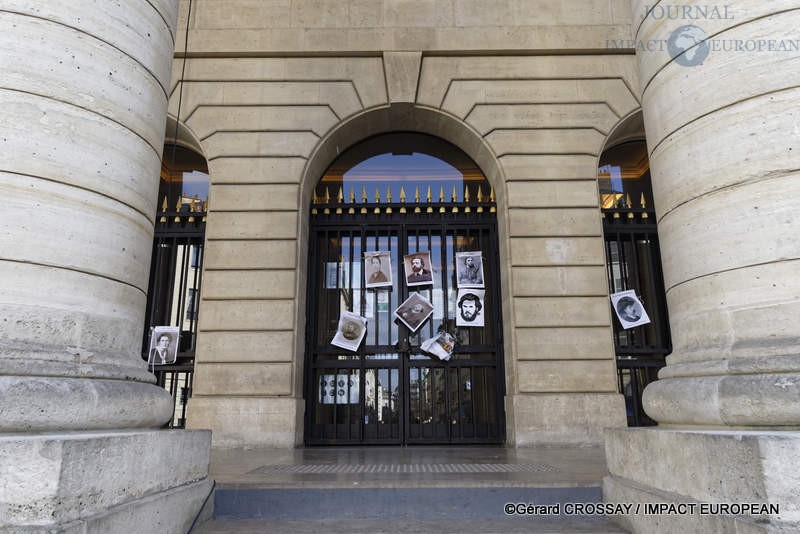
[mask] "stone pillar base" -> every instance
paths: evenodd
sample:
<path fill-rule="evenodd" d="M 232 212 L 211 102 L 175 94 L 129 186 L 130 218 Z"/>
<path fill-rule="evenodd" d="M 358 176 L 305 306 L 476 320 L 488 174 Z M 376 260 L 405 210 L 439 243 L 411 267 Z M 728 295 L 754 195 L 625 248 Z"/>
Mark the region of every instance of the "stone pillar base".
<path fill-rule="evenodd" d="M 135 532 L 148 533 L 186 532 L 200 509 L 211 488 L 209 473 L 210 431 L 136 430 L 131 431 L 87 432 L 28 435 L 0 434 L 0 525 L 0 532 L 49 532 L 70 533 L 99 532 Z"/>
<path fill-rule="evenodd" d="M 800 431 L 696 431 L 659 428 L 640 429 L 609 429 L 606 433 L 606 453 L 609 475 L 604 481 L 604 501 L 614 503 L 650 503 L 696 504 L 695 513 L 686 515 L 672 514 L 646 515 L 640 507 L 640 513 L 614 517 L 620 525 L 634 533 L 739 532 L 800 532 L 800 473 L 794 468 L 800 453 Z M 755 513 L 742 513 L 733 506 L 729 506 L 728 514 L 719 514 L 716 505 L 779 505 L 779 511 L 759 510 Z M 707 510 L 710 514 L 702 515 L 701 503 L 715 505 Z"/>
<path fill-rule="evenodd" d="M 623 427 L 627 425 L 624 397 L 617 393 L 554 393 L 529 395 L 519 394 L 507 397 L 507 413 L 512 415 L 508 420 L 508 425 L 514 428 L 508 428 L 509 445 L 516 447 L 551 446 L 565 445 L 578 446 L 601 446 L 603 442 L 603 430 L 608 427 Z"/>

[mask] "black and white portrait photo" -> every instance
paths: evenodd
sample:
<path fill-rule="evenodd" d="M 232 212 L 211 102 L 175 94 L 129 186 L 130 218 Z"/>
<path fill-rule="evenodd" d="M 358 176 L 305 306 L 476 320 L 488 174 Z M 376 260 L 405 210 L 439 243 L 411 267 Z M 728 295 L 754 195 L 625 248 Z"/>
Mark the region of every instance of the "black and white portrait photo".
<path fill-rule="evenodd" d="M 484 288 L 484 280 L 482 254 L 479 250 L 475 252 L 456 252 L 457 288 Z"/>
<path fill-rule="evenodd" d="M 412 331 L 416 331 L 427 319 L 433 312 L 434 306 L 424 297 L 418 293 L 412 293 L 394 312 L 395 316 Z"/>
<path fill-rule="evenodd" d="M 404 261 L 406 280 L 407 285 L 411 287 L 415 286 L 432 284 L 433 280 L 431 266 L 430 252 L 425 251 L 407 255 L 404 256 Z"/>
<path fill-rule="evenodd" d="M 356 352 L 366 333 L 367 323 L 367 319 L 355 313 L 347 311 L 341 311 L 337 331 L 331 342 L 331 344 L 344 349 Z"/>
<path fill-rule="evenodd" d="M 364 252 L 365 274 L 365 288 L 392 287 L 392 269 L 390 253 L 385 251 L 377 251 L 375 252 Z"/>
<path fill-rule="evenodd" d="M 174 364 L 176 360 L 179 335 L 179 327 L 167 326 L 157 326 L 152 329 L 149 348 L 148 365 L 161 365 Z"/>
<path fill-rule="evenodd" d="M 634 290 L 630 290 L 611 294 L 610 296 L 614 310 L 623 328 L 623 330 L 650 323 L 650 320 L 640 300 L 636 295 Z"/>
<path fill-rule="evenodd" d="M 483 314 L 485 290 L 476 289 L 459 289 L 457 297 L 456 326 L 479 327 L 484 327 L 484 312 Z"/>

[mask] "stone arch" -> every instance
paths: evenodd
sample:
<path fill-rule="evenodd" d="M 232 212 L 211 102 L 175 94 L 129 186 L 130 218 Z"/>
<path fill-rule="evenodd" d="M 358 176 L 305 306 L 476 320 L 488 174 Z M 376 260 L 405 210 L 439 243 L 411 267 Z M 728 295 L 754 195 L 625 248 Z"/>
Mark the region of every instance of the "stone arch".
<path fill-rule="evenodd" d="M 175 144 L 179 146 L 193 150 L 207 159 L 205 151 L 196 134 L 182 121 L 178 121 L 175 116 L 168 114 L 166 124 L 164 144 Z"/>
<path fill-rule="evenodd" d="M 397 103 L 363 111 L 338 124 L 321 139 L 311 153 L 304 167 L 300 184 L 297 251 L 297 264 L 300 272 L 305 272 L 308 262 L 308 224 L 313 190 L 325 170 L 346 149 L 370 137 L 381 134 L 404 131 L 422 133 L 438 137 L 456 146 L 473 159 L 495 190 L 500 258 L 499 267 L 502 296 L 503 338 L 507 394 L 514 392 L 511 377 L 515 376 L 515 358 L 512 339 L 513 317 L 511 290 L 511 265 L 509 245 L 508 215 L 504 172 L 493 150 L 481 135 L 465 122 L 442 110 L 406 103 Z M 298 297 L 295 309 L 297 329 L 295 339 L 294 390 L 302 397 L 303 385 L 305 340 L 306 286 L 305 276 L 297 276 L 295 293 Z M 509 433 L 506 441 L 510 441 L 513 430 L 513 413 L 506 412 L 506 425 Z M 297 442 L 302 442 L 303 424 L 297 424 Z"/>
<path fill-rule="evenodd" d="M 641 108 L 637 108 L 623 117 L 616 123 L 607 136 L 598 157 L 598 162 L 603 153 L 608 149 L 625 142 L 637 140 L 646 140 L 644 121 Z"/>

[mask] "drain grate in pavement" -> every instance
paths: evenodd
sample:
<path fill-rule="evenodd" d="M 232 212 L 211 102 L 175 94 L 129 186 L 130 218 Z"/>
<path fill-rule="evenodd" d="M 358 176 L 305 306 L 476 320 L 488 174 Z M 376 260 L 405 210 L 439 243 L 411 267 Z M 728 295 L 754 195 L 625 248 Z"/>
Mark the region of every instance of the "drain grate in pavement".
<path fill-rule="evenodd" d="M 370 464 L 366 465 L 348 464 L 316 464 L 284 465 L 267 465 L 255 470 L 256 473 L 323 474 L 360 474 L 383 473 L 413 474 L 420 473 L 501 473 L 534 472 L 557 472 L 558 468 L 545 464 L 475 464 L 433 463 L 435 464 Z"/>

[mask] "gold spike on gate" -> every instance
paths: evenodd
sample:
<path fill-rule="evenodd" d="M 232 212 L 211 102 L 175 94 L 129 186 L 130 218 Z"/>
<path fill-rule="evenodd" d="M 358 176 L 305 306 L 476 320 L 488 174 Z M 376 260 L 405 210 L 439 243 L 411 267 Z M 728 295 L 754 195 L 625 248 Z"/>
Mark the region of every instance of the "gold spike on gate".
<path fill-rule="evenodd" d="M 626 193 L 626 203 L 625 201 L 626 206 L 629 210 L 632 209 L 632 205 L 631 198 L 629 193 Z M 627 215 L 628 220 L 629 219 L 633 219 L 634 218 L 634 214 L 630 211 Z"/>
<path fill-rule="evenodd" d="M 406 194 L 404 190 L 403 186 L 401 186 L 400 195 L 400 202 L 405 205 L 406 199 Z M 404 206 L 400 208 L 400 213 L 404 214 L 406 213 L 406 209 Z"/>
<path fill-rule="evenodd" d="M 419 206 L 420 199 L 419 188 L 417 185 L 415 192 L 415 203 L 416 205 L 414 209 L 414 213 L 419 213 L 422 211 L 421 210 Z"/>
<path fill-rule="evenodd" d="M 323 211 L 324 214 L 330 214 L 330 210 L 327 206 L 330 202 L 330 195 L 329 190 L 326 186 L 325 191 L 325 193 L 323 199 L 326 206 Z"/>
<path fill-rule="evenodd" d="M 350 190 L 349 201 L 350 207 L 348 210 L 348 214 L 355 214 L 355 210 L 354 206 L 355 202 L 355 195 L 354 190 L 351 186 Z"/>
<path fill-rule="evenodd" d="M 464 190 L 464 200 L 465 204 L 469 203 L 471 199 L 470 195 L 470 191 L 468 185 L 465 185 Z M 466 213 L 470 213 L 472 208 L 468 205 L 466 205 L 464 209 L 465 214 Z"/>
<path fill-rule="evenodd" d="M 443 186 L 440 187 L 439 203 L 441 204 L 439 210 L 440 213 L 445 213 L 446 209 L 443 204 L 444 204 L 445 200 L 445 195 Z"/>
<path fill-rule="evenodd" d="M 644 192 L 642 192 L 641 195 L 640 202 L 640 206 L 642 209 L 646 209 L 646 202 Z M 644 219 L 648 219 L 648 215 L 646 211 L 642 213 L 641 218 Z"/>
<path fill-rule="evenodd" d="M 367 203 L 367 196 L 366 187 L 364 184 L 362 187 L 361 201 L 362 205 Z M 367 210 L 363 205 L 359 212 L 362 214 L 367 214 Z"/>
<path fill-rule="evenodd" d="M 167 197 L 165 194 L 164 198 L 161 211 L 165 213 L 168 209 L 168 204 Z M 163 215 L 159 220 L 160 223 L 166 223 L 168 219 L 164 216 Z"/>
<path fill-rule="evenodd" d="M 175 207 L 176 212 L 180 212 L 181 210 L 181 206 L 182 204 L 180 196 L 177 201 L 176 208 Z M 176 217 L 172 220 L 176 223 L 180 223 L 180 218 L 177 214 Z"/>
<path fill-rule="evenodd" d="M 433 209 L 431 205 L 432 199 L 431 188 L 429 185 L 427 189 L 427 194 L 426 198 L 428 206 L 426 210 L 427 213 L 432 213 Z"/>
<path fill-rule="evenodd" d="M 342 214 L 342 210 L 341 205 L 344 203 L 343 190 L 341 186 L 340 188 L 337 195 L 337 202 L 338 206 L 335 211 L 336 214 Z"/>
<path fill-rule="evenodd" d="M 477 202 L 480 204 L 484 202 L 484 199 L 482 191 L 482 185 L 479 185 L 477 192 Z M 476 209 L 477 214 L 478 213 L 482 213 L 484 210 L 483 206 L 479 205 Z"/>
<path fill-rule="evenodd" d="M 490 212 L 493 213 L 497 212 L 496 211 L 496 206 L 494 205 L 495 201 L 495 192 L 493 186 L 492 186 L 490 190 L 490 195 L 489 200 L 492 205 L 490 208 Z"/>
<path fill-rule="evenodd" d="M 378 187 L 376 185 L 375 194 L 375 203 L 380 205 L 381 199 Z M 373 212 L 376 214 L 380 214 L 380 207 L 376 205 Z"/>
<path fill-rule="evenodd" d="M 453 189 L 451 195 L 451 202 L 454 204 L 457 202 L 457 197 L 458 199 L 456 186 L 454 184 Z M 452 208 L 451 211 L 453 213 L 458 213 L 459 211 L 459 207 L 454 205 Z"/>
<path fill-rule="evenodd" d="M 385 213 L 390 214 L 393 212 L 392 208 L 387 204 L 391 204 L 391 199 L 392 201 L 391 194 L 391 187 L 387 185 L 387 189 L 386 198 L 387 207 L 385 209 Z"/>

